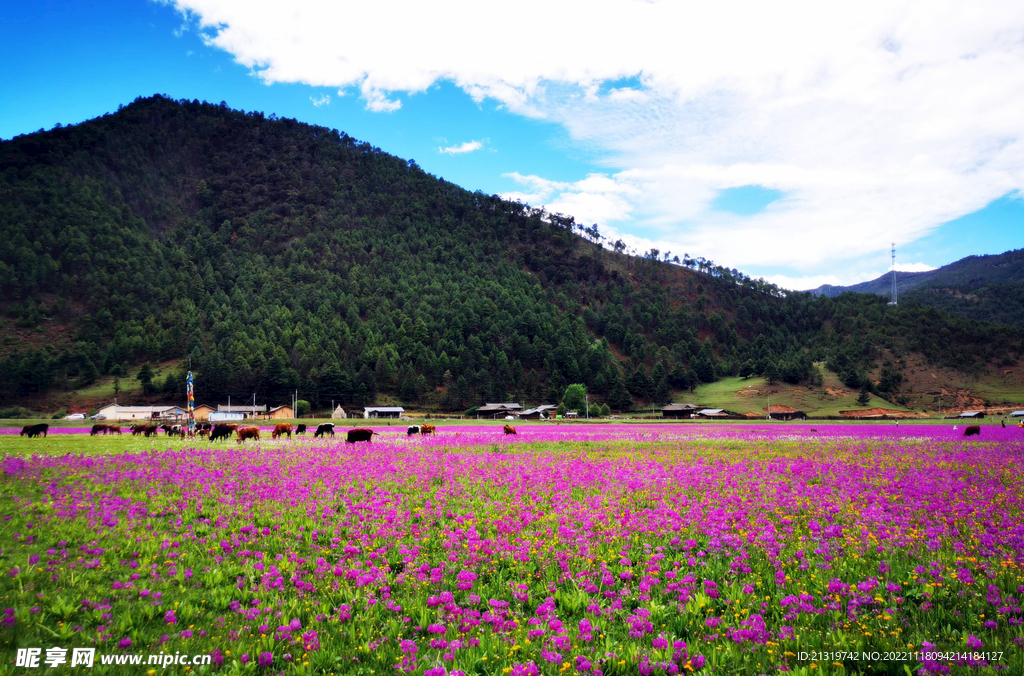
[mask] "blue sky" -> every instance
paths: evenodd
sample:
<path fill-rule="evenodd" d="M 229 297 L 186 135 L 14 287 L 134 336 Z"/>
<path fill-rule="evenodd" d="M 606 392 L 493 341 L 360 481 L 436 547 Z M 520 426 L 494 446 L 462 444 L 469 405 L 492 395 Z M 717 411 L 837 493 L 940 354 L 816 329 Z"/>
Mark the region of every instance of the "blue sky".
<path fill-rule="evenodd" d="M 634 247 L 703 256 L 792 288 L 863 281 L 887 270 L 889 242 L 896 240 L 900 265 L 924 270 L 962 257 L 1024 247 L 1022 93 L 1024 19 L 1013 3 L 989 2 L 981 17 L 923 16 L 921 3 L 880 3 L 849 15 L 841 9 L 763 12 L 755 2 L 748 5 L 749 25 L 737 24 L 727 8 L 680 9 L 677 4 L 596 0 L 584 14 L 572 1 L 496 3 L 467 18 L 459 6 L 347 3 L 294 0 L 287 7 L 255 6 L 240 0 L 177 0 L 173 2 L 9 3 L 0 12 L 0 139 L 82 121 L 151 93 L 217 102 L 337 128 L 470 189 L 498 193 L 573 215 Z M 844 33 L 818 35 L 811 27 L 846 21 Z M 533 9 L 550 18 L 543 32 L 530 22 Z M 906 75 L 923 62 L 932 70 L 925 76 Z M 559 30 L 585 39 L 553 41 Z"/>

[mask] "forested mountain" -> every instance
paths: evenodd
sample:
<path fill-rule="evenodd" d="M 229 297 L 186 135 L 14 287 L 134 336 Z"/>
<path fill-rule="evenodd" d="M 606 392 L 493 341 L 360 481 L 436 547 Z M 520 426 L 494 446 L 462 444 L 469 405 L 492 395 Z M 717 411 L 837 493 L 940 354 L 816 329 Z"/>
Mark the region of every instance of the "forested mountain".
<path fill-rule="evenodd" d="M 897 273 L 897 289 L 900 302 L 914 301 L 977 320 L 991 321 L 1024 329 L 1024 248 L 997 255 L 970 256 L 931 271 L 911 273 Z M 811 292 L 818 295 L 836 296 L 844 292 L 870 293 L 889 297 L 891 293 L 891 272 L 876 279 L 845 287 L 824 285 Z"/>
<path fill-rule="evenodd" d="M 126 374 L 143 363 L 192 358 L 198 401 L 221 402 L 228 396 L 284 403 L 294 389 L 316 405 L 334 400 L 353 407 L 381 399 L 454 411 L 485 400 L 553 400 L 568 383 L 583 382 L 596 397 L 618 410 L 733 373 L 763 373 L 793 382 L 816 377 L 810 362 L 824 359 L 850 385 L 896 394 L 901 355 L 917 351 L 931 361 L 968 372 L 1022 357 L 1024 337 L 1020 331 L 969 321 L 910 302 L 888 309 L 883 298 L 848 293 L 834 298 L 787 292 L 698 258 L 669 263 L 655 251 L 629 257 L 620 242 L 603 248 L 599 228 L 493 196 L 469 192 L 338 131 L 212 104 L 155 97 L 140 99 L 102 118 L 0 142 L 0 395 L 7 403 L 40 397 L 55 388 L 87 384 L 102 374 Z M 870 383 L 865 374 L 881 359 L 894 359 L 881 383 Z"/>

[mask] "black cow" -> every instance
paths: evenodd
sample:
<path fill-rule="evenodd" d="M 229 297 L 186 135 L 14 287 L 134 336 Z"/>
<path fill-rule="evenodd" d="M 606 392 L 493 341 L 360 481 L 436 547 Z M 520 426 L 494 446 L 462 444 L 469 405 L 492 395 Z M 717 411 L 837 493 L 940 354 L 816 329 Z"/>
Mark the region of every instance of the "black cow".
<path fill-rule="evenodd" d="M 230 438 L 232 437 L 237 426 L 224 424 L 218 424 L 213 427 L 209 439 L 211 442 L 223 438 Z"/>
<path fill-rule="evenodd" d="M 48 431 L 49 424 L 37 424 L 23 427 L 20 436 L 26 436 L 30 438 L 41 435 L 46 438 Z"/>
<path fill-rule="evenodd" d="M 346 443 L 353 443 L 363 441 L 372 442 L 372 436 L 379 433 L 369 429 L 359 428 L 361 429 L 353 429 L 348 431 L 346 438 Z"/>
<path fill-rule="evenodd" d="M 304 434 L 307 430 L 307 425 L 305 424 L 298 424 L 296 427 L 296 434 Z"/>
<path fill-rule="evenodd" d="M 976 435 L 980 436 L 980 426 L 973 425 L 967 427 L 964 432 L 964 436 L 972 436 Z"/>
<path fill-rule="evenodd" d="M 335 435 L 335 423 L 324 423 L 318 425 L 313 437 L 322 438 L 325 434 L 329 434 L 333 438 Z"/>
<path fill-rule="evenodd" d="M 420 426 L 416 425 L 417 426 L 409 426 L 407 432 L 407 436 L 410 436 L 420 434 L 421 430 Z"/>

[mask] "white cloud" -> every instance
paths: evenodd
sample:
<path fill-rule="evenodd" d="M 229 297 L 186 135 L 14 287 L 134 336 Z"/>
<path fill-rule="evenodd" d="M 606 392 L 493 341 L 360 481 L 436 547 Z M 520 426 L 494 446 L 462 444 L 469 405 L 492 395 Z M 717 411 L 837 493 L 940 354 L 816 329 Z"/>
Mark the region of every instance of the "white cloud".
<path fill-rule="evenodd" d="M 938 269 L 934 266 L 919 262 L 917 263 L 904 264 L 898 263 L 894 266 L 897 272 L 925 272 Z"/>
<path fill-rule="evenodd" d="M 319 97 L 315 98 L 311 96 L 310 100 L 315 107 L 320 107 L 325 105 L 329 105 L 331 99 L 330 95 L 324 94 Z"/>
<path fill-rule="evenodd" d="M 400 100 L 392 100 L 388 99 L 385 93 L 378 89 L 363 86 L 362 93 L 366 101 L 366 108 L 374 112 L 393 112 L 401 108 L 402 104 Z"/>
<path fill-rule="evenodd" d="M 469 142 L 465 142 L 458 146 L 451 146 L 438 149 L 440 154 L 450 154 L 452 155 L 469 153 L 480 149 L 484 146 L 481 142 L 473 140 Z"/>
<path fill-rule="evenodd" d="M 528 188 L 529 192 L 511 192 L 501 195 L 507 199 L 520 200 L 535 206 L 544 206 L 551 212 L 574 216 L 577 222 L 587 225 L 597 223 L 603 226 L 610 222 L 629 221 L 632 208 L 630 198 L 637 195 L 637 189 L 627 183 L 616 181 L 602 174 L 592 174 L 583 180 L 571 183 L 553 181 L 534 175 L 525 176 L 518 173 L 510 173 L 505 176 Z"/>
<path fill-rule="evenodd" d="M 454 0 L 438 3 L 293 1 L 287 5 L 247 0 L 167 0 L 199 25 L 209 44 L 228 51 L 268 83 L 291 82 L 358 90 L 370 111 L 391 112 L 402 106 L 394 94 L 422 92 L 441 79 L 451 81 L 479 101 L 493 99 L 512 112 L 561 124 L 572 140 L 599 156 L 607 170 L 571 184 L 532 177 L 518 195 L 635 238 L 708 257 L 731 267 L 786 266 L 794 279 L 865 270 L 892 242 L 910 243 L 940 224 L 976 210 L 1004 194 L 1024 188 L 1024 3 L 1008 0 L 949 3 L 885 0 L 851 3 L 726 1 L 713 3 L 593 0 L 584 13 L 572 0 L 504 0 L 483 4 Z M 755 184 L 778 190 L 785 196 L 752 217 L 714 211 L 710 206 L 720 189 Z M 550 35 L 586 36 L 582 39 L 551 40 Z"/>

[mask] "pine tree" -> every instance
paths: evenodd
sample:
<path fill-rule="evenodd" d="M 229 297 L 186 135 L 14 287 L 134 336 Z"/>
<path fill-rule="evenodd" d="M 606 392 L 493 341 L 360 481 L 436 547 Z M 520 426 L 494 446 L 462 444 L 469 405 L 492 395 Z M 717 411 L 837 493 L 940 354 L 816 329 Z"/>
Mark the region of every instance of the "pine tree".
<path fill-rule="evenodd" d="M 861 392 L 856 401 L 859 405 L 863 406 L 867 406 L 870 402 L 871 397 L 869 392 L 866 386 L 862 388 Z"/>
<path fill-rule="evenodd" d="M 144 396 L 152 393 L 154 388 L 152 383 L 153 379 L 153 370 L 149 363 L 144 363 L 136 377 L 141 384 Z"/>

